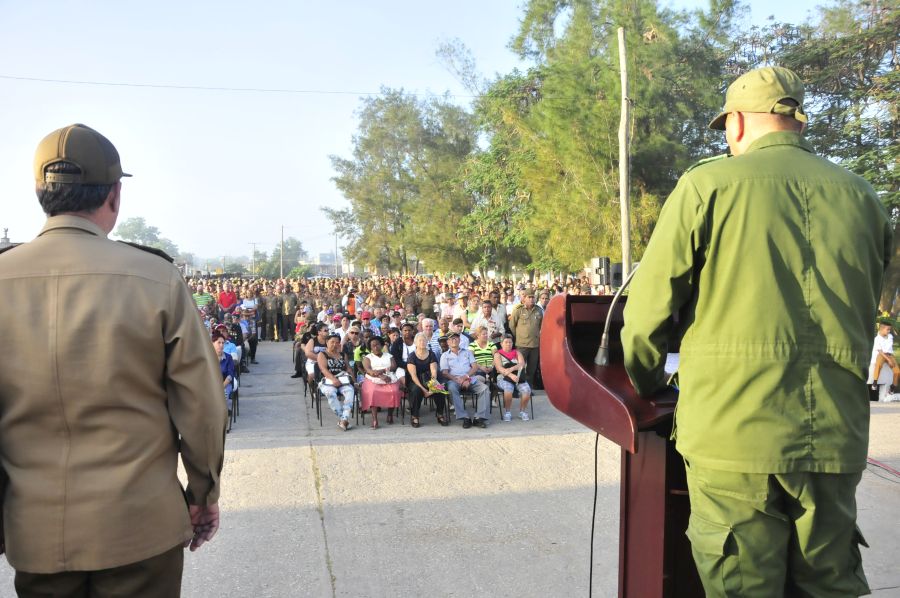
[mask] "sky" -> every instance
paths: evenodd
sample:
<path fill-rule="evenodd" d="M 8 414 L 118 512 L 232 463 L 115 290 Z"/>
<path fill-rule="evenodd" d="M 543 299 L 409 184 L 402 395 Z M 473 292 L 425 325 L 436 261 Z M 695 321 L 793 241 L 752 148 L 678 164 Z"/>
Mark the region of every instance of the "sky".
<path fill-rule="evenodd" d="M 120 220 L 140 216 L 184 250 L 206 258 L 251 255 L 251 244 L 270 253 L 283 235 L 300 239 L 310 254 L 334 251 L 333 227 L 319 208 L 348 206 L 333 184 L 330 155 L 350 156 L 361 98 L 387 87 L 425 95 L 450 93 L 461 105 L 471 103 L 469 94 L 434 54 L 440 43 L 457 38 L 471 50 L 480 72 L 488 77 L 524 66 L 507 47 L 522 14 L 522 0 L 367 0 L 233 2 L 226 0 L 128 2 L 105 0 L 0 0 L 0 229 L 8 228 L 12 241 L 27 241 L 37 235 L 45 219 L 33 192 L 32 156 L 39 139 L 55 129 L 78 121 L 99 130 L 117 146 L 124 170 L 135 176 L 124 181 Z M 810 0 L 794 1 L 762 0 L 751 3 L 750 23 L 762 24 L 770 14 L 780 21 L 801 22 L 820 3 Z M 661 0 L 661 4 L 679 9 L 706 6 L 701 0 Z M 240 91 L 160 88 L 153 85 L 289 91 Z M 116 85 L 92 85 L 26 80 L 22 78 L 104 83 Z"/>

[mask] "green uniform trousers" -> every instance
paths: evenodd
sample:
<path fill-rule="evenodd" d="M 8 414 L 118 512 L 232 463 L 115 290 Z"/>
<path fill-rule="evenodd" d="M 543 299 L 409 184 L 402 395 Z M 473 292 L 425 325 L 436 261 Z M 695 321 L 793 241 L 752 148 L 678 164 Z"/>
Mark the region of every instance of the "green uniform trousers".
<path fill-rule="evenodd" d="M 855 491 L 862 473 L 836 474 L 803 472 L 776 474 L 750 474 L 700 468 L 685 462 L 691 508 L 687 533 L 692 545 L 692 551 L 707 597 L 774 598 L 817 597 L 855 597 L 870 593 L 862 567 L 859 543 L 868 546 L 856 526 Z"/>
<path fill-rule="evenodd" d="M 17 571 L 15 577 L 15 587 L 19 598 L 176 598 L 180 597 L 183 567 L 184 549 L 181 544 L 164 553 L 129 565 L 96 571 L 77 571 L 48 574 L 35 574 Z"/>

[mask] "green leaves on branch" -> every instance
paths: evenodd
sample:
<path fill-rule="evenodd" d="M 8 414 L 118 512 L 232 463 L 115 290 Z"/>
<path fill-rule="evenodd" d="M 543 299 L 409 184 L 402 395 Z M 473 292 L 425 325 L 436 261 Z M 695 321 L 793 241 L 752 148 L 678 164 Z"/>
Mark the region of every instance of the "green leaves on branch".
<path fill-rule="evenodd" d="M 510 270 L 514 267 L 577 272 L 594 255 L 620 256 L 618 128 L 621 94 L 616 28 L 625 27 L 631 113 L 632 256 L 639 259 L 654 227 L 661 205 L 680 175 L 693 161 L 725 151 L 724 137 L 706 126 L 722 105 L 726 86 L 739 74 L 761 65 L 780 64 L 797 70 L 808 84 L 806 107 L 812 122 L 807 134 L 820 153 L 844 164 L 869 180 L 895 215 L 900 215 L 898 160 L 900 65 L 896 44 L 900 23 L 896 0 L 840 0 L 822 10 L 819 22 L 800 25 L 778 23 L 746 29 L 746 8 L 734 0 L 711 0 L 706 10 L 672 11 L 651 0 L 525 0 L 520 28 L 509 45 L 529 66 L 486 80 L 478 74 L 471 53 L 456 40 L 440 46 L 438 56 L 476 97 L 469 110 L 450 103 L 449 98 L 419 99 L 400 90 L 384 89 L 382 96 L 364 99 L 351 157 L 332 157 L 336 185 L 349 202 L 349 208 L 325 210 L 347 243 L 348 258 L 392 272 L 408 272 L 419 258 L 430 271 Z M 900 287 L 900 254 L 894 291 Z"/>
<path fill-rule="evenodd" d="M 176 259 L 180 257 L 178 246 L 172 241 L 167 238 L 160 236 L 160 231 L 157 227 L 148 225 L 146 221 L 143 217 L 133 217 L 125 220 L 116 227 L 114 234 L 123 240 L 159 249 L 165 252 L 170 256 Z"/>
<path fill-rule="evenodd" d="M 402 91 L 385 89 L 382 96 L 363 100 L 359 129 L 353 140 L 354 149 L 350 158 L 331 157 L 337 175 L 332 179 L 350 204 L 349 210 L 325 209 L 341 237 L 349 241 L 344 250 L 349 260 L 362 262 L 393 273 L 407 272 L 414 268 L 417 260 L 426 262 L 430 270 L 465 270 L 470 260 L 457 237 L 459 223 L 472 204 L 460 179 L 465 161 L 475 148 L 476 128 L 471 114 L 443 98 L 419 99 Z"/>

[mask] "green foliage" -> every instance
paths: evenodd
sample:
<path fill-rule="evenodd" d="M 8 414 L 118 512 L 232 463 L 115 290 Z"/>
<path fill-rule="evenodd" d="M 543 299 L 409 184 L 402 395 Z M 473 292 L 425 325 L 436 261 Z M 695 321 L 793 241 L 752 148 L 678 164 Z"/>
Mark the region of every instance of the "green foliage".
<path fill-rule="evenodd" d="M 900 146 L 896 143 L 900 134 L 900 56 L 897 44 L 900 27 L 900 12 L 896 1 L 840 0 L 822 9 L 822 17 L 818 22 L 795 25 L 775 22 L 765 28 L 754 28 L 739 40 L 740 54 L 735 62 L 740 70 L 773 64 L 785 66 L 799 72 L 806 85 L 805 109 L 811 117 L 806 135 L 818 152 L 835 160 L 867 179 L 876 189 L 896 219 L 900 214 Z"/>
<path fill-rule="evenodd" d="M 787 66 L 798 72 L 806 83 L 805 108 L 811 119 L 806 135 L 819 153 L 836 161 L 863 177 L 873 185 L 893 218 L 895 239 L 900 239 L 900 146 L 900 58 L 897 44 L 900 27 L 900 13 L 896 0 L 839 0 L 824 8 L 819 22 L 796 25 L 775 22 L 765 28 L 754 28 L 738 41 L 734 61 L 737 71 L 772 64 Z M 882 309 L 896 312 L 900 306 L 900 242 L 895 242 L 895 251 L 891 265 L 886 274 L 880 305 Z"/>
<path fill-rule="evenodd" d="M 491 138 L 492 151 L 497 148 L 504 159 L 493 160 L 498 167 L 508 169 L 506 181 L 516 181 L 516 193 L 507 194 L 508 202 L 527 197 L 521 228 L 533 267 L 578 270 L 591 255 L 620 255 L 620 231 L 618 190 L 618 131 L 621 91 L 616 28 L 625 26 L 632 121 L 630 125 L 634 223 L 638 224 L 633 251 L 638 256 L 658 214 L 661 199 L 667 195 L 686 165 L 709 150 L 697 143 L 705 138 L 705 123 L 722 103 L 717 91 L 723 66 L 718 58 L 734 12 L 734 2 L 714 3 L 715 18 L 699 13 L 692 20 L 685 14 L 660 11 L 653 0 L 609 2 L 582 0 L 532 0 L 526 4 L 520 31 L 511 44 L 514 51 L 536 63 L 529 71 L 499 78 L 476 107 Z M 503 241 L 511 248 L 521 240 L 516 238 Z"/>
<path fill-rule="evenodd" d="M 313 270 L 310 266 L 306 265 L 299 265 L 293 267 L 290 272 L 286 274 L 286 277 L 291 278 L 305 278 L 310 276 L 313 274 Z"/>
<path fill-rule="evenodd" d="M 761 65 L 780 64 L 797 70 L 807 83 L 806 111 L 812 116 L 808 136 L 820 153 L 843 164 L 871 181 L 894 216 L 900 238 L 900 188 L 898 184 L 900 60 L 897 55 L 897 32 L 900 26 L 896 0 L 838 0 L 823 9 L 817 22 L 795 25 L 774 22 L 764 27 L 744 28 L 745 7 L 736 0 L 711 0 L 706 10 L 672 11 L 655 0 L 525 0 L 519 29 L 509 45 L 529 66 L 487 81 L 478 74 L 471 53 L 456 40 L 438 49 L 438 56 L 476 97 L 470 111 L 451 104 L 447 98 L 418 99 L 400 90 L 384 90 L 381 96 L 364 100 L 350 158 L 332 157 L 336 185 L 350 203 L 347 209 L 325 209 L 344 239 L 348 258 L 394 272 L 408 272 L 417 257 L 425 261 L 429 270 L 526 269 L 577 271 L 594 255 L 620 256 L 618 128 L 621 96 L 617 27 L 625 27 L 629 79 L 632 255 L 638 260 L 651 234 L 663 202 L 681 174 L 692 162 L 727 150 L 723 136 L 706 126 L 722 105 L 726 86 L 739 74 Z M 886 285 L 889 305 L 900 289 L 900 253 Z"/>
<path fill-rule="evenodd" d="M 267 278 L 276 278 L 280 277 L 282 269 L 281 254 L 281 244 L 275 246 L 269 258 L 266 252 L 257 251 L 255 255 L 255 266 L 257 275 Z M 298 266 L 300 261 L 307 258 L 307 253 L 303 248 L 302 243 L 297 239 L 293 237 L 288 237 L 284 239 L 284 260 L 283 265 L 285 277 L 294 268 Z"/>
<path fill-rule="evenodd" d="M 224 272 L 228 274 L 237 275 L 242 275 L 248 272 L 248 268 L 243 263 L 234 261 L 226 261 L 224 267 Z"/>
<path fill-rule="evenodd" d="M 458 225 L 471 204 L 460 182 L 462 167 L 474 147 L 476 130 L 472 116 L 463 109 L 439 98 L 420 100 L 399 90 L 384 90 L 382 96 L 364 100 L 351 158 L 331 157 L 337 175 L 332 180 L 350 203 L 349 209 L 338 210 L 327 208 L 323 210 L 334 223 L 339 235 L 350 242 L 344 249 L 349 260 L 362 261 L 391 272 L 408 272 L 413 265 L 413 256 L 428 263 L 431 269 L 450 269 L 464 266 L 468 260 L 456 237 Z"/>
<path fill-rule="evenodd" d="M 179 252 L 178 247 L 175 243 L 168 239 L 160 236 L 160 232 L 157 227 L 148 225 L 143 217 L 133 217 L 124 221 L 115 229 L 114 234 L 123 240 L 148 246 L 163 250 L 170 256 L 174 258 L 179 258 Z"/>

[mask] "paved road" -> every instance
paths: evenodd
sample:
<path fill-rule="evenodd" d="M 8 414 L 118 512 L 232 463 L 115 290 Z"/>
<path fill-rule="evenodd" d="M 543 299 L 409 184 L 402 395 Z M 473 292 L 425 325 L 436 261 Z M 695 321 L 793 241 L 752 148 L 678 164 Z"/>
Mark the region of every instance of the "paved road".
<path fill-rule="evenodd" d="M 558 597 L 586 595 L 593 474 L 594 435 L 554 410 L 543 395 L 536 398 L 534 422 L 493 423 L 487 430 L 439 427 L 429 415 L 418 430 L 397 423 L 375 431 L 362 426 L 343 433 L 328 413 L 323 427 L 303 401 L 300 381 L 291 380 L 289 344 L 261 343 L 259 363 L 243 381 L 241 418 L 228 438 L 222 498 L 222 529 L 212 543 L 185 558 L 184 595 L 189 598 L 250 597 L 403 597 L 436 596 Z M 896 523 L 900 505 L 900 485 L 878 475 L 866 472 L 859 490 L 860 524 L 872 548 L 864 552 L 866 571 L 876 597 L 900 596 L 900 572 L 894 555 L 900 546 Z M 597 535 L 594 566 L 594 596 L 609 597 L 616 594 L 619 452 L 601 438 Z M 873 405 L 871 456 L 900 469 L 900 404 Z M 0 565 L 0 596 L 12 596 L 12 573 L 6 564 Z"/>

